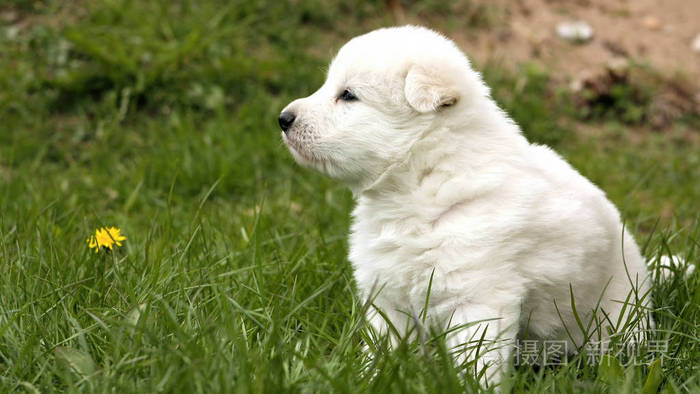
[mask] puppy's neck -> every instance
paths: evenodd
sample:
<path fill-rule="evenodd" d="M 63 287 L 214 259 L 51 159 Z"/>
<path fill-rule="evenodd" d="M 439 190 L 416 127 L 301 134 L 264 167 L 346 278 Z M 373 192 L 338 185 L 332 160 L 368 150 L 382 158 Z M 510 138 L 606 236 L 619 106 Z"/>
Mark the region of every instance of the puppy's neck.
<path fill-rule="evenodd" d="M 496 168 L 504 158 L 517 156 L 527 142 L 521 134 L 519 129 L 489 98 L 484 105 L 469 111 L 461 111 L 459 116 L 455 116 L 436 123 L 411 145 L 404 158 L 392 164 L 372 181 L 350 187 L 356 199 L 372 200 L 388 198 L 390 200 L 400 195 L 418 196 L 422 199 L 430 195 L 438 195 L 451 179 L 468 178 L 472 175 L 482 174 Z"/>

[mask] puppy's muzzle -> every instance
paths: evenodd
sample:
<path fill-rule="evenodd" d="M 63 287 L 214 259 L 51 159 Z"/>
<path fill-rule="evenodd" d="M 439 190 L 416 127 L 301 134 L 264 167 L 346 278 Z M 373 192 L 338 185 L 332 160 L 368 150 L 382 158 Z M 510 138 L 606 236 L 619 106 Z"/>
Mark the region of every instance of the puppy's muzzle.
<path fill-rule="evenodd" d="M 294 113 L 289 111 L 286 111 L 281 113 L 278 120 L 280 126 L 282 130 L 286 133 L 288 130 L 292 125 L 293 124 L 296 117 Z"/>

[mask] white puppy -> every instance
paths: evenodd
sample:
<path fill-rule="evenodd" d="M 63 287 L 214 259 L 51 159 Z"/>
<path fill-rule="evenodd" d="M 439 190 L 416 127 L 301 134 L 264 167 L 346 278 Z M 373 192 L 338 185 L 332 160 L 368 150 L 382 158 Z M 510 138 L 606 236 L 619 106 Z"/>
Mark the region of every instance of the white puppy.
<path fill-rule="evenodd" d="M 604 193 L 549 148 L 527 142 L 517 125 L 491 99 L 488 89 L 463 53 L 448 39 L 426 28 L 408 26 L 377 30 L 355 38 L 343 46 L 331 64 L 325 84 L 311 96 L 294 101 L 285 108 L 279 118 L 283 139 L 298 162 L 347 183 L 356 198 L 350 242 L 350 259 L 354 267 L 357 285 L 364 297 L 375 297 L 373 302 L 403 334 L 425 307 L 428 285 L 432 276 L 428 313 L 433 323 L 457 325 L 481 322 L 458 331 L 448 339 L 455 346 L 474 340 L 486 339 L 477 365 L 486 366 L 490 383 L 498 380 L 500 362 L 509 358 L 513 346 L 501 346 L 495 340 L 514 341 L 527 330 L 528 338 L 568 340 L 570 351 L 585 340 L 571 303 L 571 289 L 575 295 L 575 309 L 585 325 L 593 316 L 613 326 L 630 314 L 622 308 L 634 285 L 640 298 L 648 292 L 647 268 L 633 238 L 623 229 L 619 213 Z M 377 330 L 387 332 L 387 321 L 375 313 L 368 318 Z"/>

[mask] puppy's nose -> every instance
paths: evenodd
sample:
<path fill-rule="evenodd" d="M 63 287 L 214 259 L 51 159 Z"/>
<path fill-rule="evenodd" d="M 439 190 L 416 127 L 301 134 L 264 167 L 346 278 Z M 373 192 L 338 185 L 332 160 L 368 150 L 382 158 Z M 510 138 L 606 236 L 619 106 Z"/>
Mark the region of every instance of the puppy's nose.
<path fill-rule="evenodd" d="M 282 112 L 280 115 L 278 120 L 280 125 L 281 129 L 285 132 L 290 128 L 294 121 L 296 117 L 294 113 L 290 112 Z"/>

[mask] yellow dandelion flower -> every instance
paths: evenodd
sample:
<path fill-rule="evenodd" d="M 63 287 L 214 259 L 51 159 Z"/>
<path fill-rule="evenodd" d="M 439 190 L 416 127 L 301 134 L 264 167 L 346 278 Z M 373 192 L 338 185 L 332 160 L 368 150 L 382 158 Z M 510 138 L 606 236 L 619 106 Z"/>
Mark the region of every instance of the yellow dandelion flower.
<path fill-rule="evenodd" d="M 103 247 L 106 249 L 113 250 L 114 243 L 118 246 L 122 246 L 121 241 L 128 239 L 122 235 L 120 229 L 113 227 L 103 227 L 95 230 L 95 234 L 91 236 L 86 240 L 90 249 L 94 248 L 96 253 Z"/>

